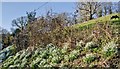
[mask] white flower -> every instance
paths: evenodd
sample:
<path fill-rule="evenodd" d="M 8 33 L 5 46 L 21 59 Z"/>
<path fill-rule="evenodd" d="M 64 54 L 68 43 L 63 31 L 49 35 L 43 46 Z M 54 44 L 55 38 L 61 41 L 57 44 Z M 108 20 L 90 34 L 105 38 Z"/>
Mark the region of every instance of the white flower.
<path fill-rule="evenodd" d="M 60 59 L 58 58 L 60 57 L 56 56 L 52 58 L 52 62 L 54 63 L 58 63 L 56 62 Z"/>
<path fill-rule="evenodd" d="M 20 67 L 20 64 L 17 64 L 13 65 L 8 66 L 11 68 Z"/>
<path fill-rule="evenodd" d="M 45 65 L 46 63 L 46 59 L 42 59 L 42 60 L 39 65 Z"/>
<path fill-rule="evenodd" d="M 24 50 L 23 52 L 20 56 L 20 60 L 21 59 L 26 55 L 26 52 Z"/>
<path fill-rule="evenodd" d="M 51 42 L 50 44 L 48 44 L 46 48 L 50 48 L 55 47 Z"/>
<path fill-rule="evenodd" d="M 108 43 L 103 47 L 103 52 L 106 52 L 110 50 L 113 51 L 117 52 L 117 48 L 118 44 L 115 44 L 113 41 Z"/>
<path fill-rule="evenodd" d="M 76 47 L 77 46 L 81 47 L 84 43 L 82 40 L 81 41 L 76 43 Z"/>
<path fill-rule="evenodd" d="M 65 55 L 64 58 L 65 61 L 68 61 L 69 60 L 69 56 L 67 55 Z"/>
<path fill-rule="evenodd" d="M 91 58 L 95 58 L 95 55 L 91 53 L 89 54 L 85 54 L 87 55 L 82 58 L 86 59 L 89 58 L 87 59 Z"/>
<path fill-rule="evenodd" d="M 85 58 L 86 57 L 94 57 L 94 54 L 90 53 L 91 54 L 86 54 Z"/>
<path fill-rule="evenodd" d="M 35 52 L 35 56 L 36 55 L 39 53 L 39 49 L 38 48 Z"/>
<path fill-rule="evenodd" d="M 88 42 L 85 46 L 85 48 L 90 48 L 96 46 L 96 44 L 95 43 L 91 41 L 92 42 Z"/>
<path fill-rule="evenodd" d="M 92 62 L 95 58 L 96 56 L 94 54 L 90 53 L 91 54 L 85 54 L 87 55 L 83 57 L 83 61 L 88 63 Z"/>
<path fill-rule="evenodd" d="M 63 48 L 64 49 L 68 49 L 69 47 L 69 43 L 64 43 Z"/>
<path fill-rule="evenodd" d="M 79 50 L 72 50 L 74 51 L 70 52 L 69 56 L 70 60 L 72 60 L 76 58 L 77 58 L 77 57 L 79 54 Z"/>
<path fill-rule="evenodd" d="M 27 59 L 31 54 L 31 52 L 28 52 L 25 56 Z"/>
<path fill-rule="evenodd" d="M 67 51 L 66 49 L 61 49 L 61 51 L 64 55 Z"/>
<path fill-rule="evenodd" d="M 51 65 L 45 64 L 44 67 L 53 67 Z"/>
<path fill-rule="evenodd" d="M 25 61 L 21 63 L 21 67 L 24 67 L 26 65 L 27 61 Z"/>
<path fill-rule="evenodd" d="M 16 60 L 20 55 L 19 51 L 14 57 L 13 59 Z"/>
<path fill-rule="evenodd" d="M 35 64 L 41 61 L 42 59 L 38 57 L 39 58 L 35 58 L 37 59 L 32 62 Z"/>
<path fill-rule="evenodd" d="M 22 62 L 27 61 L 27 58 L 23 58 L 22 61 Z"/>

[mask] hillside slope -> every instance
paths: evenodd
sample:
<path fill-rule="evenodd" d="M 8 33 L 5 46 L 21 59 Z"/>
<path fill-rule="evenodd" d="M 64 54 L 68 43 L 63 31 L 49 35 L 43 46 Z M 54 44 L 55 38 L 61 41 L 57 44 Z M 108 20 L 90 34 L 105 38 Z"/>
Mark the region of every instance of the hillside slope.
<path fill-rule="evenodd" d="M 103 22 L 103 23 L 107 21 L 116 21 L 120 21 L 120 19 L 113 19 L 111 20 L 111 17 L 115 15 L 118 15 L 119 17 L 119 13 L 114 13 L 116 14 L 112 14 L 101 17 L 91 20 L 78 24 L 73 25 L 72 27 L 76 28 L 86 26 L 93 24 L 95 24 L 99 22 Z"/>
<path fill-rule="evenodd" d="M 58 47 L 52 43 L 47 45 L 45 48 L 37 48 L 37 49 L 33 51 L 25 50 L 27 49 L 22 50 L 11 56 L 10 56 L 3 62 L 2 67 L 3 68 L 10 68 L 19 67 L 23 68 L 30 67 L 34 69 L 34 68 L 43 67 L 80 67 L 119 67 L 120 61 L 120 30 L 120 19 L 112 19 L 111 21 L 110 17 L 114 15 L 119 15 L 117 14 L 113 14 L 109 15 L 92 20 L 79 24 L 74 25 L 67 29 L 74 30 L 72 34 L 73 38 L 75 38 L 79 40 L 75 42 L 75 47 L 71 49 L 69 46 L 69 43 L 66 43 L 62 46 L 64 47 Z"/>

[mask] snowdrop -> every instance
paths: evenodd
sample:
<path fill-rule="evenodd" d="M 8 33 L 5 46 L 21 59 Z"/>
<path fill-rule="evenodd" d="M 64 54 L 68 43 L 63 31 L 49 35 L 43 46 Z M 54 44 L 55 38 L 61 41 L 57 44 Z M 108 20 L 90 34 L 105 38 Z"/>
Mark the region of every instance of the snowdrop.
<path fill-rule="evenodd" d="M 16 60 L 20 55 L 19 51 L 14 57 L 13 59 Z"/>
<path fill-rule="evenodd" d="M 90 48 L 97 46 L 96 45 L 95 43 L 91 41 L 92 42 L 88 42 L 85 46 L 85 50 L 87 48 L 91 49 Z"/>
<path fill-rule="evenodd" d="M 63 48 L 64 49 L 68 49 L 69 47 L 69 43 L 64 43 Z"/>
<path fill-rule="evenodd" d="M 81 41 L 76 43 L 76 46 L 82 47 L 82 45 L 86 44 L 81 40 Z"/>
<path fill-rule="evenodd" d="M 69 55 L 65 55 L 64 58 L 65 61 L 69 61 Z"/>
<path fill-rule="evenodd" d="M 85 55 L 87 56 L 83 57 L 83 61 L 87 63 L 89 63 L 93 61 L 94 61 L 96 56 L 94 54 L 90 53 L 91 54 L 87 54 Z"/>
<path fill-rule="evenodd" d="M 116 44 L 112 41 L 112 42 L 107 43 L 109 44 L 105 44 L 107 45 L 103 47 L 103 51 L 105 51 L 105 52 L 109 50 L 110 49 L 116 52 L 117 52 L 117 48 L 118 44 Z"/>
<path fill-rule="evenodd" d="M 46 63 L 46 59 L 42 59 L 42 60 L 39 65 L 43 66 L 42 65 L 44 66 Z"/>
<path fill-rule="evenodd" d="M 25 50 L 22 51 L 24 52 L 20 55 L 20 59 L 22 59 L 26 54 Z"/>
<path fill-rule="evenodd" d="M 118 44 L 114 44 L 116 43 L 112 41 L 112 42 L 107 43 L 103 48 L 103 52 L 104 56 L 106 56 L 107 57 L 112 55 L 113 54 L 117 53 L 118 52 L 117 49 Z"/>

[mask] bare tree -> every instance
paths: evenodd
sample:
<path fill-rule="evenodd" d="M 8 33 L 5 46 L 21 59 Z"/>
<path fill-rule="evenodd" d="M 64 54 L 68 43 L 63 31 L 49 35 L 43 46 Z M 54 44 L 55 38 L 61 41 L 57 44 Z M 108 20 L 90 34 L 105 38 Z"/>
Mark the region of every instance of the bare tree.
<path fill-rule="evenodd" d="M 24 30 L 27 24 L 32 22 L 36 20 L 35 15 L 36 17 L 36 12 L 34 11 L 30 12 L 26 12 L 27 16 L 22 16 L 18 18 L 13 20 L 12 22 L 12 26 L 15 26 L 21 30 Z"/>
<path fill-rule="evenodd" d="M 34 11 L 30 12 L 26 12 L 28 20 L 29 24 L 30 23 L 36 20 L 35 15 L 36 17 L 36 12 Z"/>
<path fill-rule="evenodd" d="M 27 24 L 27 17 L 23 16 L 21 17 L 20 17 L 16 19 L 15 18 L 12 22 L 12 26 L 15 26 L 21 30 L 25 29 L 25 28 Z"/>
<path fill-rule="evenodd" d="M 88 20 L 94 19 L 93 18 L 93 17 L 97 12 L 97 11 L 101 5 L 101 3 L 97 2 L 80 2 L 78 3 L 77 4 L 77 8 L 80 14 L 80 15 L 83 19 Z M 85 18 L 86 18 L 87 19 L 85 19 Z"/>
<path fill-rule="evenodd" d="M 114 7 L 113 9 L 114 6 L 112 2 L 103 2 L 102 5 L 104 15 L 111 14 L 113 13 Z"/>

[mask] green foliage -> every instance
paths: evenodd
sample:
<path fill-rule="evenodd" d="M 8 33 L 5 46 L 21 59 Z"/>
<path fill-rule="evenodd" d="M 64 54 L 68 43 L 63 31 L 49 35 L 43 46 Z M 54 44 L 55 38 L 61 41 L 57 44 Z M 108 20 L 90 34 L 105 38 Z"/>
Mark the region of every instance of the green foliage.
<path fill-rule="evenodd" d="M 10 46 L 8 46 L 8 47 L 3 49 L 3 50 L 0 51 L 0 60 L 4 61 L 5 60 L 10 56 L 14 54 L 16 50 L 14 49 L 16 49 L 14 45 Z"/>
<path fill-rule="evenodd" d="M 43 59 L 39 57 L 36 58 L 36 59 L 31 62 L 30 67 L 33 67 Z"/>
<path fill-rule="evenodd" d="M 72 61 L 78 57 L 80 52 L 80 50 L 74 50 L 70 52 L 69 57 L 70 61 Z"/>
<path fill-rule="evenodd" d="M 66 55 L 62 53 L 62 48 L 58 48 L 53 45 L 54 44 L 51 44 L 47 45 L 47 47 L 42 49 L 38 49 L 32 53 L 32 55 L 32 57 L 28 57 L 31 53 L 32 52 L 29 52 L 25 50 L 23 50 L 10 57 L 5 61 L 4 60 L 3 67 L 8 67 L 6 68 L 13 67 L 22 67 L 22 68 L 26 67 L 27 63 L 30 67 L 35 68 L 36 66 L 38 67 L 43 66 L 41 67 L 51 66 L 49 65 L 54 66 L 57 64 L 61 63 L 62 60 L 69 61 L 69 60 L 72 61 L 78 57 L 79 55 L 80 50 L 74 50 L 70 52 L 70 55 L 69 53 L 66 57 Z"/>
<path fill-rule="evenodd" d="M 69 58 L 69 55 L 64 55 L 64 59 L 67 63 L 70 59 Z"/>
<path fill-rule="evenodd" d="M 27 62 L 26 60 L 22 62 L 21 65 L 22 68 L 26 66 Z"/>
<path fill-rule="evenodd" d="M 86 63 L 90 63 L 94 61 L 96 57 L 95 55 L 91 53 L 92 54 L 86 54 L 86 55 L 83 59 L 84 62 Z"/>
<path fill-rule="evenodd" d="M 53 63 L 60 63 L 62 57 L 58 56 L 54 56 L 51 61 Z"/>

